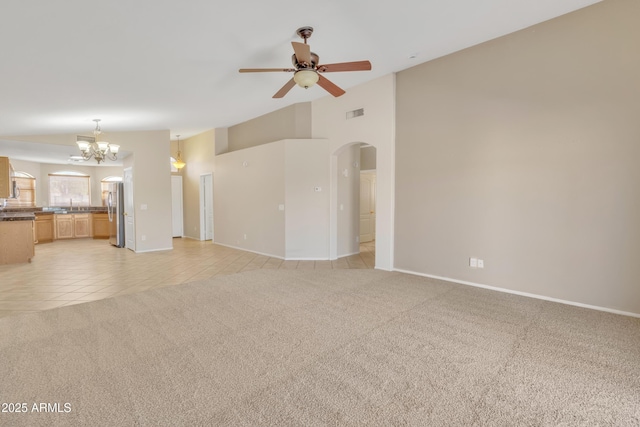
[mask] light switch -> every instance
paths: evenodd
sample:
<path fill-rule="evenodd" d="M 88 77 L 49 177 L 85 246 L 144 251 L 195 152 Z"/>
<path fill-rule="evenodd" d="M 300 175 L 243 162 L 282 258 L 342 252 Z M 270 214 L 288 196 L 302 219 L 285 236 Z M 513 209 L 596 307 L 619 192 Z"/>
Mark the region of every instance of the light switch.
<path fill-rule="evenodd" d="M 141 204 L 141 210 L 146 210 L 148 209 L 148 205 L 146 204 Z"/>
<path fill-rule="evenodd" d="M 285 209 L 285 205 L 283 204 L 279 204 L 278 208 L 280 212 L 281 211 L 284 211 Z"/>

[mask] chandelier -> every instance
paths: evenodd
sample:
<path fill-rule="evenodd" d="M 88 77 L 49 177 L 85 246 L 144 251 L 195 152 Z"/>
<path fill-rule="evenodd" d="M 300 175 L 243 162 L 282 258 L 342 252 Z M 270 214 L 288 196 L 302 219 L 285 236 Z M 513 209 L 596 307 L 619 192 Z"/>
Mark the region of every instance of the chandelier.
<path fill-rule="evenodd" d="M 177 159 L 172 163 L 175 168 L 179 170 L 185 167 L 186 163 L 181 159 L 180 142 L 180 135 L 176 135 L 178 143 L 178 146 Z"/>
<path fill-rule="evenodd" d="M 98 164 L 107 159 L 114 161 L 117 160 L 117 154 L 119 150 L 119 145 L 109 143 L 101 140 L 101 136 L 102 132 L 99 123 L 102 119 L 93 119 L 96 124 L 95 130 L 93 131 L 94 137 L 90 138 L 78 136 L 77 139 L 77 144 L 84 160 L 88 160 L 94 157 Z"/>

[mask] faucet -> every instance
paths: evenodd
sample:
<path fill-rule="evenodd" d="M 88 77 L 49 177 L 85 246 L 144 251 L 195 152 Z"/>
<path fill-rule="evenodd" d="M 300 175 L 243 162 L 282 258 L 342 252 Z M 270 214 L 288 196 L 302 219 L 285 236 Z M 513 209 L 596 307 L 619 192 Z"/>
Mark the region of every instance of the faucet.
<path fill-rule="evenodd" d="M 73 210 L 73 201 L 71 197 L 70 202 L 70 210 Z"/>

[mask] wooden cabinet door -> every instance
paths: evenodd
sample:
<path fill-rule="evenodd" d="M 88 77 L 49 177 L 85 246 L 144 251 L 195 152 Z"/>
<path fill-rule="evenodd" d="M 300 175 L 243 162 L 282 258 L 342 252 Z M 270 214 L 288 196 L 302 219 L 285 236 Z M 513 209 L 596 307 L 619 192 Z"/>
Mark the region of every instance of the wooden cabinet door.
<path fill-rule="evenodd" d="M 73 215 L 59 214 L 61 215 L 55 215 L 55 239 L 69 239 L 74 237 L 74 232 Z"/>
<path fill-rule="evenodd" d="M 73 214 L 74 230 L 74 237 L 79 238 L 90 237 L 90 229 L 89 214 Z"/>
<path fill-rule="evenodd" d="M 8 157 L 0 157 L 0 198 L 5 199 L 10 197 L 11 186 L 9 161 Z"/>
<path fill-rule="evenodd" d="M 0 221 L 0 265 L 27 262 L 31 260 L 35 253 L 34 248 L 34 228 L 33 221 Z"/>
<path fill-rule="evenodd" d="M 92 213 L 93 219 L 93 239 L 105 239 L 109 238 L 110 233 L 109 226 L 108 214 L 104 213 Z"/>
<path fill-rule="evenodd" d="M 48 215 L 40 216 L 36 215 L 35 228 L 35 233 L 36 243 L 43 243 L 52 242 L 54 238 L 54 226 L 53 215 Z"/>

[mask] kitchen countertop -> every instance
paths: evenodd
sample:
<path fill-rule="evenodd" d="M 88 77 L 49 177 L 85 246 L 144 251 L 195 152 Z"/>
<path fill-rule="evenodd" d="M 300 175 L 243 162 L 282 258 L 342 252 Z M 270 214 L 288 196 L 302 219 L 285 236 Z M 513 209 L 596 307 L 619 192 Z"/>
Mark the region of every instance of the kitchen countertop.
<path fill-rule="evenodd" d="M 84 207 L 81 209 L 57 208 L 18 208 L 12 207 L 14 208 L 7 208 L 0 210 L 0 214 L 34 214 L 39 216 L 41 215 L 64 214 L 73 214 L 96 213 L 108 213 L 108 207 L 92 207 L 88 208 Z"/>
<path fill-rule="evenodd" d="M 6 212 L 4 213 L 0 213 L 0 221 L 27 221 L 35 219 L 35 215 L 33 212 L 29 213 L 25 212 Z"/>

